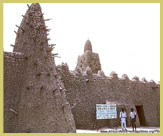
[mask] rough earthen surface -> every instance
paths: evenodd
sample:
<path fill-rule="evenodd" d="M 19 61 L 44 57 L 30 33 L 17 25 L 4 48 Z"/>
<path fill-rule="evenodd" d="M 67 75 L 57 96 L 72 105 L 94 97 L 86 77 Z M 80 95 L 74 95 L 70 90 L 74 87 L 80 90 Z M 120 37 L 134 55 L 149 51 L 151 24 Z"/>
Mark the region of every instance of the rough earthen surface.
<path fill-rule="evenodd" d="M 21 93 L 20 93 L 24 82 L 25 76 L 26 62 L 24 58 L 24 55 L 20 53 L 13 53 L 5 52 L 4 55 L 4 132 L 15 132 L 15 126 L 17 125 L 18 117 L 18 108 L 20 101 Z"/>
<path fill-rule="evenodd" d="M 95 129 L 103 127 L 116 127 L 120 125 L 119 114 L 122 107 L 125 107 L 127 112 L 128 118 L 129 116 L 130 108 L 134 108 L 135 112 L 138 106 L 142 106 L 144 115 L 144 126 L 160 126 L 160 84 L 157 84 L 153 81 L 148 82 L 144 77 L 141 82 L 138 77 L 135 76 L 131 81 L 125 73 L 120 79 L 115 72 L 111 72 L 109 77 L 105 76 L 104 72 L 101 70 L 101 66 L 98 53 L 92 53 L 92 45 L 90 41 L 86 41 L 83 55 L 78 57 L 78 62 L 75 71 L 70 71 L 67 64 L 63 64 L 56 67 L 54 60 L 55 55 L 51 53 L 53 46 L 48 44 L 47 32 L 49 31 L 45 25 L 44 18 L 39 4 L 32 4 L 27 11 L 23 18 L 18 30 L 13 52 L 4 52 L 4 132 L 11 133 L 51 133 L 56 132 L 60 133 L 63 132 L 67 133 L 76 131 L 76 127 L 84 129 Z M 117 104 L 117 111 L 118 119 L 106 120 L 96 120 L 96 104 L 102 104 L 109 103 L 111 102 Z M 141 118 L 137 116 L 137 126 L 141 125 Z M 127 120 L 127 125 L 129 125 L 129 117 Z"/>
<path fill-rule="evenodd" d="M 116 127 L 120 126 L 119 114 L 122 107 L 125 107 L 128 115 L 127 124 L 128 125 L 130 124 L 129 117 L 130 109 L 133 108 L 136 112 L 136 106 L 143 106 L 144 118 L 144 126 L 160 126 L 160 85 L 153 82 L 147 82 L 141 81 L 136 77 L 133 78 L 133 80 L 129 80 L 128 76 L 125 73 L 120 79 L 115 72 L 111 72 L 110 77 L 104 75 L 94 74 L 87 74 L 86 72 L 74 71 L 69 71 L 68 67 L 65 63 L 64 65 L 57 66 L 57 69 L 61 76 L 66 89 L 67 98 L 70 103 L 72 107 L 72 111 L 75 119 L 76 127 L 82 129 L 95 129 L 103 127 Z M 117 111 L 118 119 L 104 120 L 96 120 L 96 104 L 104 104 L 108 102 L 112 102 L 117 104 Z M 136 119 L 137 126 L 140 126 L 140 119 L 137 115 L 137 121 Z"/>
<path fill-rule="evenodd" d="M 4 77 L 4 116 L 4 132 L 31 133 L 55 133 L 53 132 L 62 133 L 75 132 L 76 130 L 74 121 L 70 106 L 66 99 L 65 89 L 56 70 L 56 66 L 54 60 L 54 56 L 51 52 L 53 47 L 48 44 L 47 32 L 48 30 L 45 24 L 42 12 L 39 4 L 35 3 L 30 6 L 25 15 L 18 30 L 13 53 L 4 53 L 4 70 L 5 68 Z M 16 54 L 20 53 L 20 55 Z"/>
<path fill-rule="evenodd" d="M 87 67 L 91 67 L 90 68 L 92 71 L 92 73 L 98 73 L 98 70 L 101 70 L 101 66 L 99 56 L 97 53 L 92 52 L 92 45 L 90 41 L 91 40 L 87 40 L 85 44 L 84 50 L 84 54 L 82 56 L 78 56 L 78 60 L 76 68 L 77 71 L 77 69 L 83 72 L 86 71 Z"/>

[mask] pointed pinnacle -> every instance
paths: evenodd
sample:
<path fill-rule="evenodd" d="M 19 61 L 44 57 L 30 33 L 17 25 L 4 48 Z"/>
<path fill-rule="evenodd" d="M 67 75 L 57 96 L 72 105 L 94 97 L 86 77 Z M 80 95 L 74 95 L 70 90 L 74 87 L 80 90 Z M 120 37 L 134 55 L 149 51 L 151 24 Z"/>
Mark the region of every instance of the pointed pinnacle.
<path fill-rule="evenodd" d="M 25 50 L 30 50 L 33 48 L 37 48 L 35 49 L 37 50 L 40 50 L 41 47 L 42 46 L 45 45 L 46 49 L 48 45 L 48 40 L 50 40 L 51 39 L 47 39 L 47 31 L 48 31 L 46 26 L 45 25 L 44 18 L 39 16 L 43 15 L 42 12 L 40 5 L 37 3 L 32 3 L 27 10 L 25 14 L 26 15 L 22 15 L 22 21 L 20 25 L 21 26 L 16 26 L 19 28 L 17 32 L 15 32 L 17 35 L 15 42 L 15 46 L 14 51 L 18 52 L 22 52 L 26 54 L 30 53 L 30 55 L 34 55 L 34 53 L 33 52 L 28 52 Z M 32 48 L 29 48 L 22 43 L 24 43 L 24 41 L 30 44 L 28 45 L 32 47 Z M 45 53 L 46 50 L 42 50 L 44 51 L 40 53 Z M 37 47 L 41 46 L 38 49 Z M 19 46 L 22 45 L 24 45 L 25 46 Z M 35 45 L 37 45 L 37 46 L 33 46 Z M 19 38 L 18 36 L 19 34 Z M 34 42 L 34 45 L 33 44 Z"/>
<path fill-rule="evenodd" d="M 41 7 L 39 3 L 33 3 L 29 6 L 31 7 L 36 11 L 40 9 L 41 9 Z"/>

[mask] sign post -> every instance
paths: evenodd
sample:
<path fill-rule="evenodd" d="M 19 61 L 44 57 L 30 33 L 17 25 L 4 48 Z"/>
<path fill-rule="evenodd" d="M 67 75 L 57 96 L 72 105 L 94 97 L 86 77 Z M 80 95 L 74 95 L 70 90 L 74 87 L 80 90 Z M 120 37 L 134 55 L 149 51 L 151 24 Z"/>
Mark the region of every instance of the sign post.
<path fill-rule="evenodd" d="M 116 119 L 117 117 L 117 111 L 116 104 L 96 104 L 96 119 Z"/>

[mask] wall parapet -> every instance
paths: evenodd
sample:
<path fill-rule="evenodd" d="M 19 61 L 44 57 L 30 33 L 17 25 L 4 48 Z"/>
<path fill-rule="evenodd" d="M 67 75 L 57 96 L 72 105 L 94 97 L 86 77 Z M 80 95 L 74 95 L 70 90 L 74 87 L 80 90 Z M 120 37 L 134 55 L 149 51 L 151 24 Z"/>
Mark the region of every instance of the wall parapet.
<path fill-rule="evenodd" d="M 70 71 L 68 66 L 67 63 L 63 63 L 59 65 L 57 65 L 57 68 L 60 72 L 65 74 L 66 73 L 70 75 L 75 77 L 79 77 L 80 78 L 81 76 L 85 77 L 94 78 L 102 79 L 115 80 L 125 80 L 126 82 L 137 83 L 135 84 L 143 83 L 145 86 L 145 84 L 148 85 L 150 85 L 151 87 L 154 86 L 160 87 L 159 81 L 157 84 L 154 80 L 147 81 L 145 77 L 140 80 L 138 76 L 134 76 L 131 81 L 131 78 L 130 80 L 127 74 L 123 74 L 121 78 L 119 78 L 117 73 L 113 71 L 110 74 L 110 76 L 106 76 L 102 70 L 99 70 L 97 74 L 93 73 L 91 73 L 91 71 L 82 72 L 79 70 Z"/>

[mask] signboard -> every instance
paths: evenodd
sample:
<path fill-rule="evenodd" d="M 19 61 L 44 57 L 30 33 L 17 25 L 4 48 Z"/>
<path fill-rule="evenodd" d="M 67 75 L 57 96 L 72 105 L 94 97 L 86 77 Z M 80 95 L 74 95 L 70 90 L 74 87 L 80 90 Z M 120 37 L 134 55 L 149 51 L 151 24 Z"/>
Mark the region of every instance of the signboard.
<path fill-rule="evenodd" d="M 96 119 L 113 119 L 117 118 L 117 115 L 116 104 L 96 104 Z"/>

